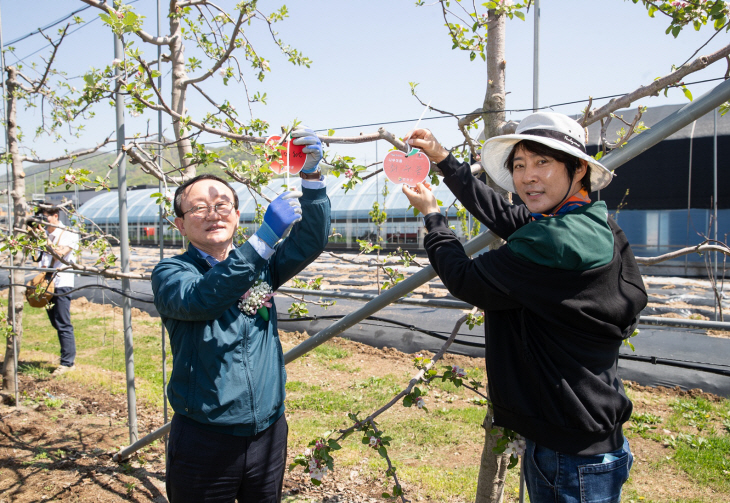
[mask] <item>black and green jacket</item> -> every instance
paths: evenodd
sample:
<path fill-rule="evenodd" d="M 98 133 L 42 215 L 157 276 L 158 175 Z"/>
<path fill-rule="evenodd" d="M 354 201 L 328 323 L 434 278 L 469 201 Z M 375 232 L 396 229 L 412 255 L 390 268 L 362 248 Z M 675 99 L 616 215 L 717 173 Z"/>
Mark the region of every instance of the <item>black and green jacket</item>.
<path fill-rule="evenodd" d="M 623 443 L 622 424 L 630 418 L 632 405 L 617 374 L 618 353 L 623 341 L 632 334 L 648 298 L 636 263 L 623 232 L 607 213 L 605 203 L 595 202 L 562 215 L 533 221 L 525 205 L 513 205 L 472 176 L 469 165 L 450 157 L 438 164 L 444 175 L 444 181 L 459 200 L 476 218 L 507 242 L 506 246 L 470 259 L 442 214 L 434 213 L 426 216 L 427 235 L 424 244 L 431 262 L 445 285 L 453 295 L 485 310 L 486 354 L 489 396 L 494 408 L 494 424 L 514 430 L 541 445 L 561 452 L 584 455 L 598 454 L 620 449 Z"/>

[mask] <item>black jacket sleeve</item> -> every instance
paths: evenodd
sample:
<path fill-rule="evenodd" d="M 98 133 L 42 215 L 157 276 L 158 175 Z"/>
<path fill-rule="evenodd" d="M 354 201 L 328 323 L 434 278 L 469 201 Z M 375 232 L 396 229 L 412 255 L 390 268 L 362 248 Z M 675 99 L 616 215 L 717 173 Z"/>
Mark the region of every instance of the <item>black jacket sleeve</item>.
<path fill-rule="evenodd" d="M 454 233 L 449 227 L 446 217 L 439 213 L 431 213 L 424 218 L 428 232 L 423 243 L 431 264 L 450 293 L 460 299 L 481 309 L 489 311 L 518 308 L 520 304 L 509 298 L 504 287 L 492 281 L 477 264 L 478 258 L 473 260 L 467 256 L 462 245 Z"/>
<path fill-rule="evenodd" d="M 444 175 L 444 182 L 455 196 L 474 217 L 500 237 L 505 240 L 517 229 L 530 222 L 530 213 L 524 205 L 513 205 L 492 189 L 472 175 L 469 163 L 461 163 L 451 154 L 437 165 Z"/>

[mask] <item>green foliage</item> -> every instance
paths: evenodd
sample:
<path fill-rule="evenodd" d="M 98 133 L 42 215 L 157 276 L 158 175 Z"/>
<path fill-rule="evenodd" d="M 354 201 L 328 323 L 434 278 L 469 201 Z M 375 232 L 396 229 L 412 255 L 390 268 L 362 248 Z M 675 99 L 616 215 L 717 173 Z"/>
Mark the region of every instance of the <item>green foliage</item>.
<path fill-rule="evenodd" d="M 346 358 L 350 356 L 351 352 L 348 350 L 329 343 L 325 343 L 315 348 L 312 353 L 318 357 L 327 360 L 332 360 Z"/>
<path fill-rule="evenodd" d="M 475 313 L 469 313 L 466 322 L 465 322 L 471 331 L 476 326 L 482 326 L 484 322 L 485 317 L 485 313 L 482 311 Z"/>
<path fill-rule="evenodd" d="M 320 277 L 312 278 L 308 280 L 303 280 L 296 278 L 292 279 L 294 289 L 295 288 L 307 290 L 321 290 L 321 282 L 324 277 Z"/>
<path fill-rule="evenodd" d="M 374 244 L 368 241 L 358 239 L 357 242 L 360 247 L 360 253 L 363 254 L 371 253 L 372 251 L 381 250 L 382 248 L 380 245 Z"/>
<path fill-rule="evenodd" d="M 288 310 L 289 318 L 299 318 L 306 317 L 309 313 L 308 307 L 306 302 L 302 301 L 298 302 L 292 302 Z"/>
<path fill-rule="evenodd" d="M 338 178 L 342 175 L 347 179 L 342 186 L 346 193 L 350 190 L 354 189 L 356 185 L 360 184 L 363 180 L 361 174 L 368 168 L 364 166 L 355 164 L 355 158 L 347 156 L 339 156 L 339 155 L 329 160 L 325 157 L 324 161 L 333 167 L 329 173 Z"/>
<path fill-rule="evenodd" d="M 472 221 L 471 229 L 469 226 L 468 217 L 468 213 L 464 206 L 459 203 L 455 202 L 454 206 L 457 210 L 456 214 L 461 226 L 462 232 L 465 237 L 468 238 L 474 237 L 478 235 L 480 231 L 480 222 L 476 219 Z"/>
<path fill-rule="evenodd" d="M 137 31 L 141 29 L 144 17 L 135 13 L 129 5 L 123 5 L 121 1 L 115 1 L 114 6 L 116 10 L 110 7 L 107 13 L 98 15 L 102 21 L 109 26 L 117 35 L 121 35 Z"/>
<path fill-rule="evenodd" d="M 511 0 L 488 1 L 480 4 L 474 3 L 471 10 L 460 4 L 469 16 L 468 20 L 463 19 L 462 12 L 455 14 L 449 10 L 451 0 L 437 0 L 443 11 L 446 24 L 452 43 L 452 49 L 457 49 L 468 52 L 470 60 L 474 60 L 478 55 L 486 62 L 488 10 L 496 16 L 505 16 L 510 19 L 517 18 L 525 21 L 525 16 L 523 10 L 526 6 L 520 3 L 515 3 Z M 424 2 L 417 0 L 415 6 L 424 6 Z"/>
<path fill-rule="evenodd" d="M 33 378 L 37 380 L 44 380 L 50 378 L 51 372 L 48 368 L 41 364 L 37 362 L 24 362 L 18 364 L 18 371 L 19 373 Z"/>
<path fill-rule="evenodd" d="M 730 110 L 730 101 L 729 101 L 720 105 L 719 110 L 720 115 L 723 116 Z"/>
<path fill-rule="evenodd" d="M 391 267 L 384 267 L 383 270 L 387 277 L 387 279 L 383 282 L 382 289 L 386 290 L 394 286 L 405 279 L 405 275 L 400 269 Z"/>
<path fill-rule="evenodd" d="M 44 403 L 47 407 L 57 409 L 55 408 L 60 408 L 64 403 L 65 402 L 61 399 L 56 397 L 50 396 L 44 400 Z"/>
<path fill-rule="evenodd" d="M 722 0 L 697 1 L 693 0 L 684 1 L 668 0 L 630 0 L 635 4 L 640 2 L 647 10 L 649 16 L 654 18 L 658 13 L 670 18 L 670 23 L 666 30 L 666 34 L 671 34 L 675 39 L 684 27 L 691 25 L 697 32 L 707 24 L 711 25 L 715 31 L 730 29 L 728 25 L 728 4 Z"/>
<path fill-rule="evenodd" d="M 623 340 L 623 345 L 629 347 L 634 353 L 635 351 L 635 347 L 631 341 L 629 340 L 632 338 L 638 335 L 639 335 L 640 331 L 637 327 L 633 332 L 629 337 L 629 338 Z"/>

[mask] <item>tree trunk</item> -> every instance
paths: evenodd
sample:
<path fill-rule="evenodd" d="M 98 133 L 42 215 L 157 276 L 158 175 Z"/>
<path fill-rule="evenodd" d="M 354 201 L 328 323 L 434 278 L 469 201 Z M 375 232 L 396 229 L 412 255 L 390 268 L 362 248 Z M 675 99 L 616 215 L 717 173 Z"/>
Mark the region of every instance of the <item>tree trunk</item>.
<path fill-rule="evenodd" d="M 491 407 L 490 407 L 482 425 L 485 431 L 485 439 L 481 462 L 477 488 L 476 499 L 476 503 L 489 502 L 501 502 L 503 497 L 504 487 L 509 460 L 509 456 L 504 454 L 496 455 L 491 451 L 496 445 L 496 437 L 490 434 L 493 417 Z"/>
<path fill-rule="evenodd" d="M 171 105 L 173 111 L 183 116 L 187 115 L 186 105 L 187 77 L 184 53 L 185 48 L 179 16 L 170 15 L 170 59 L 172 66 Z M 190 160 L 186 155 L 192 153 L 191 141 L 187 138 L 189 134 L 181 131 L 181 121 L 174 117 L 172 121 L 181 170 L 185 170 L 181 174 L 187 179 L 194 177 L 196 173 L 195 165 L 190 165 Z M 178 8 L 176 0 L 170 0 L 170 14 L 174 14 Z"/>
<path fill-rule="evenodd" d="M 506 115 L 504 111 L 505 107 L 505 38 L 506 24 L 504 15 L 497 15 L 494 10 L 489 10 L 488 15 L 487 74 L 488 78 L 487 89 L 483 105 L 484 112 L 482 115 L 485 127 L 485 140 L 500 134 Z M 476 503 L 501 503 L 503 496 L 505 479 L 509 458 L 506 454 L 496 455 L 492 450 L 496 444 L 496 438 L 490 434 L 493 417 L 491 406 L 484 420 L 485 437 L 477 488 Z M 510 200 L 512 196 L 487 177 L 487 182 L 490 187 Z M 490 246 L 494 248 L 501 246 L 501 241 Z"/>
<path fill-rule="evenodd" d="M 506 20 L 504 15 L 497 15 L 494 10 L 489 10 L 487 22 L 488 33 L 487 38 L 488 42 L 486 58 L 488 79 L 486 92 L 482 108 L 484 112 L 482 116 L 485 127 L 485 140 L 501 134 L 506 116 L 505 108 L 506 102 L 506 65 L 505 54 Z M 488 185 L 500 194 L 511 200 L 511 195 L 506 191 L 497 185 L 487 176 Z"/>
<path fill-rule="evenodd" d="M 17 70 L 13 67 L 8 67 L 7 91 L 8 129 L 8 150 L 12 158 L 12 187 L 11 194 L 13 201 L 13 227 L 23 229 L 26 224 L 25 174 L 23 170 L 23 158 L 19 151 L 17 120 L 17 99 L 14 93 L 18 87 L 17 76 Z M 12 336 L 7 339 L 5 357 L 2 370 L 3 380 L 3 390 L 15 394 L 15 383 L 14 379 L 16 354 L 20 354 L 23 330 L 22 319 L 24 303 L 24 288 L 20 286 L 11 287 L 12 296 L 9 292 L 8 307 L 8 320 L 11 324 L 14 316 L 14 330 L 16 343 L 14 347 Z M 24 277 L 19 271 L 15 271 L 13 283 L 22 285 Z M 19 253 L 12 260 L 13 266 L 19 266 L 23 264 L 23 255 Z M 19 232 L 11 230 L 13 236 L 17 237 Z M 14 296 L 14 305 L 11 300 Z"/>

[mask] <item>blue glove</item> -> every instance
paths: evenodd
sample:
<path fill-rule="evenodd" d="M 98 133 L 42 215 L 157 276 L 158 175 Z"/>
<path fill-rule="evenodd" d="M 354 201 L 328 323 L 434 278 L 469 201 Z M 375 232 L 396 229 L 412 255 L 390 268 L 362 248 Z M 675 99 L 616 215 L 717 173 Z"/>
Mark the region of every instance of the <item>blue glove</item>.
<path fill-rule="evenodd" d="M 316 171 L 319 163 L 323 157 L 323 152 L 321 140 L 317 136 L 315 132 L 310 128 L 306 126 L 300 125 L 291 134 L 293 139 L 293 144 L 298 145 L 306 145 L 303 151 L 307 156 L 301 172 L 308 173 L 312 173 Z"/>
<path fill-rule="evenodd" d="M 270 203 L 264 216 L 264 220 L 257 232 L 255 234 L 270 247 L 273 248 L 278 241 L 286 236 L 293 225 L 302 219 L 302 214 L 301 205 L 299 199 L 303 194 L 297 191 L 288 191 L 281 194 Z"/>

